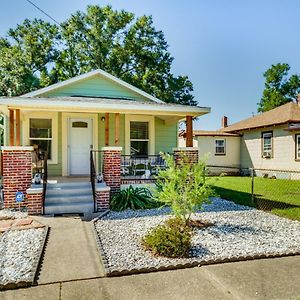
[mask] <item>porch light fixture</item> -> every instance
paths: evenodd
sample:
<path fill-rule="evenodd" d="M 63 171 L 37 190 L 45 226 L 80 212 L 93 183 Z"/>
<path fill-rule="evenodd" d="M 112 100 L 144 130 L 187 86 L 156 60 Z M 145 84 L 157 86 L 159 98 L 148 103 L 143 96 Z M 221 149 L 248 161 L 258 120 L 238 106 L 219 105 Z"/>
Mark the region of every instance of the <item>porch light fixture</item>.
<path fill-rule="evenodd" d="M 102 122 L 106 121 L 105 120 L 105 116 L 102 116 L 101 119 Z"/>

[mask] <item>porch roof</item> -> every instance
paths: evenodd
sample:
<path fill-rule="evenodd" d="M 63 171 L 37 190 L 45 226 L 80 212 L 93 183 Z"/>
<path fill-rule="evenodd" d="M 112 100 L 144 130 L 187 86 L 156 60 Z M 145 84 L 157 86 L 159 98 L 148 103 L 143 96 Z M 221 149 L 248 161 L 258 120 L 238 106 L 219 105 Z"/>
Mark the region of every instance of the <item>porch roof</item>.
<path fill-rule="evenodd" d="M 147 114 L 156 115 L 165 115 L 183 117 L 188 115 L 194 117 L 200 116 L 209 113 L 211 109 L 209 107 L 191 106 L 177 104 L 163 103 L 138 102 L 130 100 L 111 98 L 74 97 L 59 97 L 51 98 L 27 97 L 21 96 L 23 97 L 0 97 L 0 106 L 8 108 L 16 109 L 35 110 L 69 111 L 76 112 L 92 112 L 115 113 Z"/>

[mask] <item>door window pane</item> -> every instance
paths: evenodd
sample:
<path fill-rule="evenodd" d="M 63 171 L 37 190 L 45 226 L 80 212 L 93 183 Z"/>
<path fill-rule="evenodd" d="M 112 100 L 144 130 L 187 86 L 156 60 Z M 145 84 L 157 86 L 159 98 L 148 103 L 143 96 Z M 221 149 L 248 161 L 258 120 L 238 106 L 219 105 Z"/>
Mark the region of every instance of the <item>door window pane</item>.
<path fill-rule="evenodd" d="M 74 121 L 76 122 L 72 122 L 72 127 L 75 128 L 88 128 L 88 124 L 87 122 L 79 121 Z"/>

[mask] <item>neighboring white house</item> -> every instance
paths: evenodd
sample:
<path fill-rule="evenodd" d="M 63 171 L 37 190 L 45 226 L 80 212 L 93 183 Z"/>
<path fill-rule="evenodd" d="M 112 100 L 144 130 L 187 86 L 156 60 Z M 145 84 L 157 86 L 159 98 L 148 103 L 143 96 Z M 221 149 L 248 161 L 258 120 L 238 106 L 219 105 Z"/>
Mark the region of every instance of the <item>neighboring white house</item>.
<path fill-rule="evenodd" d="M 209 154 L 207 164 L 217 166 L 226 166 L 246 168 L 285 170 L 289 170 L 300 171 L 300 105 L 291 102 L 264 113 L 246 119 L 228 126 L 226 116 L 222 121 L 222 129 L 215 131 L 194 131 L 194 135 L 198 142 L 200 156 L 200 160 Z"/>

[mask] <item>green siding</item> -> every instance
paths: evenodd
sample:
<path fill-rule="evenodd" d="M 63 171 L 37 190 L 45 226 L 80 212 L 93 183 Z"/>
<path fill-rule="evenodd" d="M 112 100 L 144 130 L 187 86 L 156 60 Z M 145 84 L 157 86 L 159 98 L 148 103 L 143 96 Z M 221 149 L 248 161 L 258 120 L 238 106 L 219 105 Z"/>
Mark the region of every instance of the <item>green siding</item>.
<path fill-rule="evenodd" d="M 62 174 L 62 114 L 60 111 L 58 114 L 58 139 L 57 148 L 58 146 L 57 152 L 58 150 L 57 156 L 58 154 L 57 159 L 58 163 L 56 164 L 49 164 L 48 167 L 48 172 L 49 176 L 61 176 Z"/>
<path fill-rule="evenodd" d="M 115 82 L 100 75 L 97 75 L 90 78 L 65 86 L 44 94 L 44 96 L 49 97 L 77 96 L 103 97 L 129 98 L 134 100 L 141 101 L 148 101 L 150 100 L 129 89 Z"/>
<path fill-rule="evenodd" d="M 177 136 L 178 129 L 177 121 L 175 124 L 165 125 L 163 120 L 159 119 L 160 118 L 155 118 L 155 153 L 164 152 L 173 152 L 173 148 L 178 146 L 177 145 Z"/>

